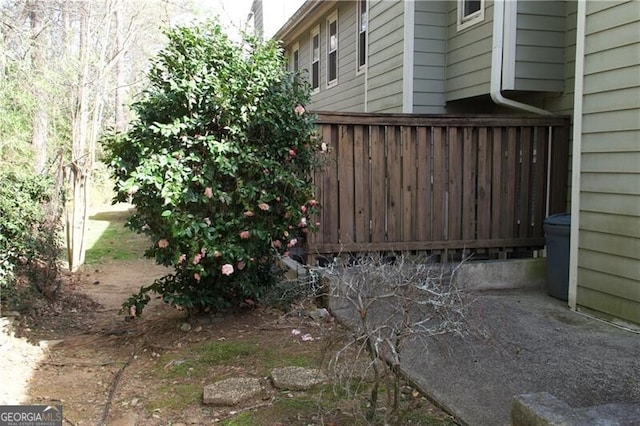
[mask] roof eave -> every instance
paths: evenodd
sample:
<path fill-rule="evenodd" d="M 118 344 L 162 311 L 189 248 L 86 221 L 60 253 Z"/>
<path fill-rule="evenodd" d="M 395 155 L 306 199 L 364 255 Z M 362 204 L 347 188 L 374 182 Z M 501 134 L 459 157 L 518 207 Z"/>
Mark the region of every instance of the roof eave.
<path fill-rule="evenodd" d="M 282 41 L 285 45 L 288 42 L 287 38 L 308 16 L 325 3 L 325 0 L 306 0 L 301 6 L 287 22 L 274 34 L 273 39 Z"/>

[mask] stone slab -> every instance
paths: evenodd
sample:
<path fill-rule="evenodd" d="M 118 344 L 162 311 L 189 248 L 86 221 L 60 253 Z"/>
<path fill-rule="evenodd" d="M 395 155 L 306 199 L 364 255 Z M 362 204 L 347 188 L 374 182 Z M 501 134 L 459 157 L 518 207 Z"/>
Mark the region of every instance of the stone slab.
<path fill-rule="evenodd" d="M 257 396 L 263 391 L 259 380 L 255 378 L 230 378 L 205 386 L 203 393 L 203 403 L 206 404 L 221 406 L 233 406 L 243 401 Z"/>

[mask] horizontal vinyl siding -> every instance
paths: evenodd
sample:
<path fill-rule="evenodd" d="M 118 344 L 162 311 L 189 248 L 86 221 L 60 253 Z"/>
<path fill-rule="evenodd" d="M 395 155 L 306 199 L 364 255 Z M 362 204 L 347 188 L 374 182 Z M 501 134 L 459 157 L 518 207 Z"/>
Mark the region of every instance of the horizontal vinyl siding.
<path fill-rule="evenodd" d="M 403 68 L 404 28 L 404 3 L 397 1 L 391 1 L 371 0 L 369 4 L 368 63 L 367 62 L 368 112 L 402 112 Z"/>
<path fill-rule="evenodd" d="M 446 64 L 447 10 L 448 6 L 446 1 L 417 1 L 415 5 L 414 54 L 413 112 L 418 113 L 445 113 L 444 87 L 445 69 Z"/>
<path fill-rule="evenodd" d="M 545 94 L 543 108 L 554 112 L 558 114 L 569 115 L 573 115 L 574 101 L 575 75 L 576 28 L 577 24 L 577 2 L 572 0 L 565 1 L 565 27 L 566 29 L 564 37 L 564 69 L 563 73 L 564 79 L 564 91 L 558 95 L 551 95 Z"/>
<path fill-rule="evenodd" d="M 364 77 L 356 74 L 356 59 L 357 51 L 356 42 L 357 20 L 357 2 L 337 2 L 337 8 L 333 9 L 320 20 L 321 46 L 321 73 L 320 92 L 313 96 L 312 109 L 318 111 L 341 111 L 360 112 L 364 111 Z M 338 13 L 338 62 L 337 85 L 327 88 L 327 18 L 337 9 Z"/>
<path fill-rule="evenodd" d="M 587 308 L 630 321 L 640 322 L 640 141 L 640 77 L 638 66 L 640 58 L 640 9 L 638 2 L 587 2 L 583 112 L 580 204 L 581 208 L 578 265 L 578 284 L 577 303 Z"/>
<path fill-rule="evenodd" d="M 449 101 L 488 94 L 490 90 L 491 60 L 493 16 L 493 1 L 486 0 L 483 21 L 460 31 L 457 28 L 457 1 L 446 2 L 449 7 L 447 17 L 448 27 L 447 31 L 448 37 L 447 50 L 445 98 Z"/>
<path fill-rule="evenodd" d="M 564 88 L 564 59 L 566 20 L 566 10 L 565 3 L 561 1 L 525 1 L 519 0 L 517 4 L 515 75 L 514 90 L 531 91 L 554 91 L 561 92 Z"/>

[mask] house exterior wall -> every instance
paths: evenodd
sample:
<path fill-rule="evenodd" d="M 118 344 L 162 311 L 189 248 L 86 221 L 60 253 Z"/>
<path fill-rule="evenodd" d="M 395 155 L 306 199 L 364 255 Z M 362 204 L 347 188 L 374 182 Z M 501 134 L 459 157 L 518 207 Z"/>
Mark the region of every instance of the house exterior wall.
<path fill-rule="evenodd" d="M 287 55 L 291 58 L 292 48 L 297 43 L 299 47 L 299 55 L 300 67 L 308 77 L 311 66 L 311 31 L 318 25 L 320 44 L 320 79 L 318 92 L 312 95 L 312 102 L 308 107 L 315 111 L 341 111 L 360 112 L 364 111 L 364 73 L 357 73 L 356 53 L 357 27 L 357 3 L 350 1 L 339 1 L 319 16 L 305 22 L 304 30 L 297 32 L 297 36 L 289 41 L 285 47 Z M 337 85 L 327 86 L 327 19 L 337 12 L 338 24 L 338 62 Z"/>
<path fill-rule="evenodd" d="M 445 73 L 446 59 L 448 2 L 443 0 L 435 1 L 416 1 L 415 6 L 414 33 L 413 88 L 413 113 L 441 114 L 445 112 Z"/>
<path fill-rule="evenodd" d="M 640 7 L 636 1 L 608 2 L 588 1 L 586 10 L 584 82 L 580 188 L 580 203 L 577 290 L 577 305 L 633 322 L 640 323 L 640 67 Z"/>
<path fill-rule="evenodd" d="M 404 7 L 402 1 L 369 0 L 369 9 L 368 57 L 367 64 L 367 112 L 384 112 L 395 113 L 402 112 L 403 100 Z"/>
<path fill-rule="evenodd" d="M 486 0 L 483 21 L 462 30 L 457 29 L 457 11 L 458 3 L 454 1 L 448 1 L 447 28 L 447 36 L 448 40 L 447 47 L 445 86 L 446 90 L 445 99 L 449 101 L 489 94 L 490 88 L 493 18 L 493 1 Z"/>
<path fill-rule="evenodd" d="M 516 16 L 516 31 L 514 43 L 515 49 L 513 86 L 502 88 L 524 91 L 537 91 L 562 92 L 564 88 L 564 77 L 566 18 L 566 5 L 564 1 L 552 0 L 520 0 L 512 4 L 517 7 Z"/>

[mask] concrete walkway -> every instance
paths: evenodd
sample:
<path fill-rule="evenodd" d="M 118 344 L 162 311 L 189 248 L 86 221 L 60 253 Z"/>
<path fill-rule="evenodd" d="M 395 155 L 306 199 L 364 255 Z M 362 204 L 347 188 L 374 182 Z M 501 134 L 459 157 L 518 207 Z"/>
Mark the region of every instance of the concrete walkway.
<path fill-rule="evenodd" d="M 551 298 L 543 290 L 499 290 L 474 293 L 475 301 L 471 307 L 471 322 L 476 334 L 465 339 L 450 337 L 414 343 L 405 350 L 402 368 L 411 380 L 427 394 L 457 417 L 461 422 L 471 425 L 491 425 L 510 424 L 511 402 L 516 395 L 546 392 L 574 407 L 586 407 L 605 404 L 631 402 L 640 404 L 640 334 L 629 332 L 569 310 L 564 302 Z"/>

